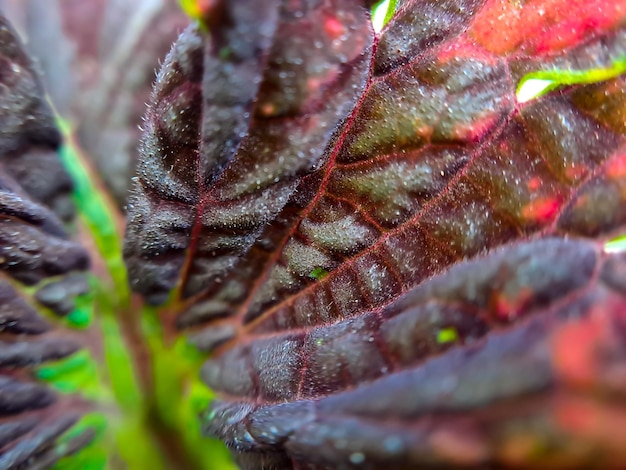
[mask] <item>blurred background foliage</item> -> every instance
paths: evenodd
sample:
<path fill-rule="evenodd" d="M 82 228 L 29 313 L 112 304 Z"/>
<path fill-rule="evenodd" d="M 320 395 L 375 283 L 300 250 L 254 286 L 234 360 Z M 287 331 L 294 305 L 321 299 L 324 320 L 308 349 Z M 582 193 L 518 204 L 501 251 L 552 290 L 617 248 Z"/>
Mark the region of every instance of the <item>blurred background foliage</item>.
<path fill-rule="evenodd" d="M 38 62 L 45 87 L 58 113 L 75 128 L 79 145 L 89 156 L 119 207 L 123 208 L 136 159 L 137 143 L 141 133 L 140 126 L 157 68 L 178 35 L 191 22 L 174 0 L 0 0 L 0 8 L 23 36 L 27 49 Z"/>
<path fill-rule="evenodd" d="M 202 438 L 196 414 L 206 407 L 212 395 L 199 381 L 197 372 L 203 358 L 182 339 L 166 341 L 159 320 L 159 312 L 142 306 L 140 299 L 130 296 L 121 254 L 126 197 L 136 161 L 140 128 L 157 69 L 178 35 L 191 21 L 174 0 L 0 0 L 0 9 L 19 32 L 29 53 L 33 58 L 66 140 L 60 156 L 74 183 L 74 199 L 81 224 L 75 234 L 92 251 L 92 291 L 84 307 L 89 313 L 90 342 L 91 355 L 83 351 L 65 361 L 42 368 L 37 375 L 62 393 L 80 392 L 96 402 L 96 412 L 88 415 L 68 434 L 67 439 L 87 427 L 96 429 L 97 436 L 92 445 L 56 464 L 56 470 L 149 469 L 234 469 L 227 452 L 221 444 Z"/>

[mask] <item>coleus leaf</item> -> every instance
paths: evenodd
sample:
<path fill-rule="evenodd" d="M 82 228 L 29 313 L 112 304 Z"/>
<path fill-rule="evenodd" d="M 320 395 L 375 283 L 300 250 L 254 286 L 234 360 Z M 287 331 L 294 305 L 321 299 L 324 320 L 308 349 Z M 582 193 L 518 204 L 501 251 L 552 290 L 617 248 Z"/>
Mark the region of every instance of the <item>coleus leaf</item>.
<path fill-rule="evenodd" d="M 79 304 L 89 288 L 84 272 L 89 262 L 86 251 L 77 243 L 69 239 L 62 221 L 70 221 L 73 214 L 70 198 L 71 182 L 61 165 L 57 153 L 61 140 L 31 62 L 12 28 L 0 16 L 0 87 L 0 120 L 2 127 L 0 134 L 0 326 L 2 333 L 0 343 L 0 469 L 49 468 L 65 456 L 75 453 L 91 441 L 100 430 L 87 415 L 94 406 L 65 383 L 66 394 L 57 393 L 54 388 L 62 388 L 55 378 L 67 379 L 60 370 L 76 357 L 89 363 L 90 357 L 78 352 L 81 342 L 68 326 L 83 326 L 85 318 Z M 47 386 L 37 378 L 51 383 Z"/>
<path fill-rule="evenodd" d="M 147 118 L 137 182 L 129 210 L 125 255 L 133 288 L 155 304 L 173 298 L 161 315 L 167 325 L 189 330 L 196 345 L 215 354 L 203 367 L 203 380 L 221 396 L 205 415 L 205 430 L 227 442 L 244 468 L 412 468 L 431 465 L 586 466 L 599 461 L 607 467 L 620 465 L 625 456 L 624 358 L 625 264 L 624 256 L 603 250 L 606 241 L 623 232 L 626 224 L 626 145 L 624 76 L 596 82 L 581 81 L 522 104 L 515 93 L 522 78 L 546 70 L 608 70 L 624 58 L 624 2 L 404 1 L 379 36 L 371 30 L 366 5 L 355 1 L 267 2 L 209 2 L 206 33 L 195 27 L 182 34 L 160 71 Z"/>
<path fill-rule="evenodd" d="M 139 184 L 129 204 L 130 218 L 126 248 L 130 276 L 135 287 L 155 302 L 162 301 L 182 276 L 183 296 L 198 294 L 208 279 L 221 276 L 250 248 L 266 224 L 277 216 L 303 177 L 316 171 L 325 163 L 324 151 L 364 86 L 372 37 L 364 8 L 351 2 L 306 7 L 306 16 L 300 6 L 282 7 L 278 26 L 278 1 L 269 2 L 263 9 L 257 2 L 223 5 L 222 22 L 211 28 L 211 41 L 193 28 L 182 35 L 159 74 L 142 146 L 144 154 L 159 157 L 159 165 L 151 158 L 139 163 Z M 294 32 L 303 28 L 311 31 L 311 36 L 292 42 L 272 40 L 274 35 L 298 38 Z M 312 40 L 313 45 L 304 56 L 303 49 Z M 263 101 L 254 101 L 258 89 Z M 315 22 L 326 26 L 321 29 L 312 27 Z M 203 240 L 197 245 L 189 242 Z"/>
<path fill-rule="evenodd" d="M 225 440 L 251 468 L 287 468 L 292 461 L 324 468 L 356 465 L 366 468 L 413 468 L 417 465 L 472 466 L 497 463 L 506 466 L 585 468 L 596 464 L 608 469 L 623 461 L 624 411 L 624 308 L 626 304 L 624 284 L 625 257 L 605 257 L 594 243 L 550 239 L 506 247 L 484 257 L 455 266 L 445 274 L 434 277 L 387 306 L 333 324 L 265 336 L 239 344 L 205 366 L 204 380 L 228 396 L 248 396 L 246 401 L 218 401 L 206 416 L 206 431 Z M 455 331 L 456 342 L 441 341 L 441 331 Z"/>

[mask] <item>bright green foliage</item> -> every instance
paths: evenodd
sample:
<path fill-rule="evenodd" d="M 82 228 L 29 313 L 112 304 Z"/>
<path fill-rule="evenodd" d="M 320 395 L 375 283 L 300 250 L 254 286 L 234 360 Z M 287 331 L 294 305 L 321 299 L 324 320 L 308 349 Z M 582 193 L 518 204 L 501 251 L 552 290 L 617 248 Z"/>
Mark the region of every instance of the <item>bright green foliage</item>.
<path fill-rule="evenodd" d="M 91 278 L 91 293 L 76 299 L 77 309 L 68 315 L 68 321 L 83 327 L 96 311 L 103 344 L 104 362 L 97 373 L 91 370 L 97 366 L 89 367 L 91 376 L 99 375 L 101 382 L 94 381 L 90 388 L 101 389 L 100 396 L 90 396 L 99 405 L 107 408 L 112 414 L 107 414 L 109 426 L 105 444 L 93 444 L 84 449 L 80 455 L 91 452 L 99 454 L 98 447 L 106 446 L 105 454 L 121 457 L 129 470 L 139 470 L 145 468 L 159 469 L 161 458 L 146 424 L 142 393 L 133 368 L 133 359 L 124 341 L 118 324 L 119 316 L 128 315 L 129 295 L 126 272 L 121 253 L 122 242 L 118 228 L 115 223 L 115 208 L 105 197 L 74 141 L 69 124 L 59 118 L 58 123 L 66 137 L 66 144 L 60 151 L 61 159 L 74 184 L 73 200 L 78 210 L 79 219 L 86 227 L 106 266 L 112 281 Z M 57 388 L 86 393 L 85 386 L 79 383 L 87 372 L 80 368 L 77 357 L 73 356 L 67 363 L 57 364 L 57 368 L 47 368 L 38 373 L 50 378 Z M 70 468 L 102 468 L 98 459 L 90 459 L 87 463 L 93 467 L 81 466 L 68 457 Z M 113 399 L 120 409 L 121 414 L 114 416 L 115 406 Z"/>
<path fill-rule="evenodd" d="M 107 456 L 122 460 L 127 470 L 164 470 L 181 464 L 172 462 L 164 454 L 162 442 L 170 437 L 184 443 L 185 465 L 192 469 L 234 469 L 229 455 L 221 443 L 205 439 L 201 434 L 198 415 L 212 399 L 212 394 L 199 380 L 199 370 L 202 360 L 201 354 L 181 338 L 172 345 L 166 345 L 157 316 L 159 311 L 149 308 L 131 312 L 126 270 L 122 260 L 120 227 L 116 226 L 117 208 L 107 200 L 73 138 L 69 124 L 59 119 L 59 124 L 66 136 L 66 144 L 60 152 L 62 161 L 74 182 L 73 198 L 78 210 L 79 219 L 86 227 L 110 276 L 110 280 L 91 278 L 91 293 L 76 298 L 76 309 L 66 317 L 71 327 L 84 328 L 97 319 L 94 325 L 100 328 L 105 364 L 97 364 L 89 353 L 83 350 L 63 360 L 41 366 L 36 371 L 37 377 L 64 393 L 79 393 L 107 410 L 108 429 L 99 426 L 97 439 L 76 455 L 62 459 L 55 468 L 59 470 L 87 469 L 91 470 L 118 469 L 106 466 Z M 146 387 L 140 381 L 135 368 L 135 360 L 124 334 L 124 324 L 132 328 L 133 323 L 139 324 L 151 361 L 151 385 Z M 67 436 L 79 435 L 92 418 L 91 414 L 67 432 Z"/>
<path fill-rule="evenodd" d="M 142 313 L 142 330 L 153 359 L 153 392 L 152 403 L 168 432 L 176 433 L 187 449 L 188 459 L 200 469 L 235 470 L 225 449 L 220 443 L 208 440 L 202 436 L 198 416 L 208 405 L 213 398 L 213 393 L 199 380 L 199 370 L 204 358 L 194 347 L 187 344 L 184 338 L 178 337 L 172 345 L 164 344 L 163 335 L 156 308 L 145 307 Z"/>
<path fill-rule="evenodd" d="M 112 207 L 94 181 L 94 175 L 91 174 L 73 141 L 70 126 L 67 122 L 59 119 L 57 123 L 66 136 L 66 145 L 61 148 L 60 157 L 64 166 L 72 178 L 74 185 L 73 199 L 78 210 L 80 219 L 88 228 L 93 237 L 99 252 L 106 264 L 114 283 L 114 294 L 124 303 L 128 302 L 129 294 L 126 271 L 122 258 L 122 241 L 116 225 Z"/>
<path fill-rule="evenodd" d="M 90 294 L 75 297 L 76 308 L 66 316 L 69 325 L 79 329 L 87 328 L 91 323 L 93 319 L 92 298 Z"/>
<path fill-rule="evenodd" d="M 100 385 L 96 364 L 88 350 L 80 350 L 74 354 L 63 359 L 53 362 L 48 362 L 38 367 L 35 371 L 35 375 L 41 380 L 50 383 L 54 388 L 63 393 L 69 394 L 78 392 L 90 399 L 102 399 L 106 394 L 106 390 Z"/>
<path fill-rule="evenodd" d="M 104 342 L 105 364 L 115 399 L 121 410 L 121 415 L 114 420 L 114 439 L 118 452 L 130 470 L 140 470 L 145 465 L 151 465 L 147 468 L 158 470 L 162 468 L 159 450 L 148 429 L 145 416 L 145 406 L 139 384 L 136 377 L 131 356 L 123 340 L 116 320 L 111 310 L 107 308 L 101 318 L 102 337 Z M 106 300 L 101 297 L 101 305 L 106 305 Z"/>
<path fill-rule="evenodd" d="M 390 21 L 394 14 L 397 8 L 398 0 L 382 0 L 374 5 L 372 9 L 372 21 L 374 29 L 378 32 L 382 30 L 386 24 Z"/>
<path fill-rule="evenodd" d="M 317 267 L 309 273 L 309 277 L 316 280 L 320 280 L 324 278 L 324 277 L 328 275 L 328 271 L 320 267 Z"/>
<path fill-rule="evenodd" d="M 537 98 L 563 86 L 589 84 L 608 80 L 616 77 L 626 72 L 626 56 L 622 56 L 614 60 L 611 67 L 603 68 L 597 68 L 582 70 L 563 70 L 557 69 L 533 72 L 525 75 L 520 81 L 516 93 L 518 101 L 523 103 Z"/>
<path fill-rule="evenodd" d="M 107 420 L 102 414 L 96 413 L 84 415 L 79 422 L 60 438 L 57 444 L 57 448 L 59 452 L 63 452 L 64 448 L 74 439 L 86 432 L 94 432 L 94 436 L 91 444 L 77 453 L 64 458 L 58 461 L 52 470 L 103 470 L 107 468 L 107 451 L 105 441 L 105 431 L 107 427 Z"/>
<path fill-rule="evenodd" d="M 437 332 L 437 342 L 440 344 L 455 343 L 458 339 L 458 334 L 457 330 L 453 327 L 452 327 L 442 329 Z"/>
<path fill-rule="evenodd" d="M 604 246 L 604 251 L 607 253 L 617 253 L 626 252 L 626 234 L 623 234 L 608 241 Z"/>

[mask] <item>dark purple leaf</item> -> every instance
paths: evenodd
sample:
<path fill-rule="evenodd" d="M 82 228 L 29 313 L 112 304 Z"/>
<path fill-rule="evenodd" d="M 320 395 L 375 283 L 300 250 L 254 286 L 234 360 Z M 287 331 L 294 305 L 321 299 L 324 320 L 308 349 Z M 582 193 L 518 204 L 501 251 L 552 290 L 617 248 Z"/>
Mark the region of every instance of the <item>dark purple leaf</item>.
<path fill-rule="evenodd" d="M 0 96 L 0 232 L 0 329 L 3 333 L 0 342 L 0 418 L 0 468 L 49 468 L 59 459 L 87 443 L 92 436 L 90 431 L 71 440 L 64 449 L 55 448 L 54 442 L 78 420 L 88 407 L 75 397 L 59 396 L 46 385 L 36 382 L 31 369 L 46 362 L 65 358 L 79 349 L 80 344 L 69 331 L 65 331 L 43 313 L 45 306 L 61 317 L 74 309 L 74 296 L 85 293 L 87 287 L 82 272 L 88 265 L 88 256 L 81 246 L 69 240 L 62 223 L 52 211 L 67 220 L 72 216 L 69 195 L 71 184 L 56 155 L 60 138 L 32 65 L 15 34 L 4 18 L 0 18 L 0 85 L 2 89 Z M 35 286 L 35 295 L 29 294 L 22 284 Z"/>
<path fill-rule="evenodd" d="M 159 74 L 144 133 L 138 179 L 130 206 L 125 253 L 133 288 L 157 304 L 174 295 L 166 313 L 202 349 L 215 353 L 203 369 L 203 380 L 221 395 L 206 417 L 206 431 L 225 440 L 245 468 L 407 468 L 460 465 L 561 467 L 615 466 L 624 459 L 626 413 L 621 396 L 625 389 L 625 258 L 603 251 L 604 242 L 626 229 L 626 145 L 624 77 L 564 88 L 527 102 L 517 101 L 516 86 L 527 73 L 541 70 L 606 69 L 623 58 L 626 45 L 623 2 L 407 1 L 378 37 L 371 31 L 365 6 L 349 0 L 285 3 L 273 17 L 277 3 L 268 0 L 260 11 L 246 3 L 211 2 L 221 21 L 211 22 L 210 35 L 189 28 L 178 40 Z"/>
<path fill-rule="evenodd" d="M 442 275 L 432 278 L 385 307 L 328 325 L 249 338 L 205 365 L 203 377 L 211 387 L 229 397 L 241 397 L 237 402 L 223 401 L 214 403 L 205 429 L 223 439 L 245 459 L 247 454 L 265 454 L 270 448 L 276 459 L 323 466 L 413 468 L 420 465 L 548 465 L 583 468 L 600 463 L 610 469 L 625 458 L 623 443 L 625 411 L 621 397 L 626 386 L 626 293 L 623 275 L 626 270 L 626 257 L 605 256 L 594 243 L 550 239 L 506 247 L 484 257 L 457 265 Z M 441 332 L 454 332 L 453 341 L 441 341 Z"/>
<path fill-rule="evenodd" d="M 315 179 L 329 157 L 323 152 L 337 136 L 337 128 L 354 104 L 365 83 L 372 36 L 365 9 L 351 2 L 328 2 L 313 6 L 282 7 L 278 27 L 278 1 L 268 1 L 260 18 L 257 2 L 238 4 L 223 14 L 233 18 L 212 29 L 211 38 L 201 35 L 193 28 L 185 32 L 167 59 L 158 77 L 152 106 L 147 118 L 142 152 L 148 157 L 139 164 L 139 181 L 130 204 L 130 223 L 125 250 L 133 286 L 156 302 L 163 299 L 179 280 L 184 297 L 196 294 L 231 269 L 236 261 L 248 251 L 267 224 L 277 217 L 305 175 Z M 253 103 L 257 87 L 262 98 Z M 310 31 L 300 39 L 296 31 Z"/>

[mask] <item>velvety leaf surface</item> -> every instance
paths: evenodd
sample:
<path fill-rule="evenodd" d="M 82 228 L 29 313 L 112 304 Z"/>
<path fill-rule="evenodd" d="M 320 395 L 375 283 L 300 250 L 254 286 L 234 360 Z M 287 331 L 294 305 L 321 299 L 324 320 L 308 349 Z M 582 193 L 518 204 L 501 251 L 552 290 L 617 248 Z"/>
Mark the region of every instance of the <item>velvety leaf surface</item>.
<path fill-rule="evenodd" d="M 69 240 L 59 216 L 67 220 L 73 215 L 69 194 L 71 183 L 61 166 L 56 153 L 61 141 L 32 65 L 14 32 L 5 19 L 0 17 L 0 61 L 2 72 L 0 76 L 0 229 L 0 404 L 0 468 L 49 468 L 59 459 L 78 450 L 93 438 L 93 430 L 86 429 L 60 447 L 54 443 L 91 407 L 78 396 L 60 396 L 48 386 L 35 380 L 37 367 L 71 356 L 81 345 L 73 332 L 60 326 L 60 319 L 76 309 L 75 298 L 89 290 L 82 271 L 88 266 L 88 256 L 81 246 Z"/>
<path fill-rule="evenodd" d="M 139 165 L 139 180 L 129 206 L 130 215 L 125 250 L 132 286 L 154 302 L 164 301 L 170 291 L 178 282 L 184 297 L 196 294 L 228 272 L 243 254 L 247 252 L 269 222 L 277 217 L 304 176 L 311 175 L 326 163 L 326 148 L 363 88 L 370 59 L 372 35 L 365 8 L 350 1 L 331 2 L 307 2 L 279 7 L 278 2 L 269 0 L 263 9 L 257 2 L 223 5 L 223 21 L 211 28 L 211 36 L 200 35 L 193 27 L 185 32 L 167 59 L 159 75 L 142 145 L 145 157 Z M 299 40 L 296 31 L 309 32 Z M 253 103 L 257 90 L 263 98 Z"/>
<path fill-rule="evenodd" d="M 527 73 L 543 70 L 607 69 L 626 55 L 625 2 L 405 1 L 379 36 L 371 31 L 365 7 L 357 2 L 328 0 L 319 2 L 269 2 L 254 16 L 248 3 L 215 2 L 208 16 L 210 35 L 190 28 L 178 40 L 159 74 L 144 134 L 139 175 L 129 210 L 125 255 L 133 288 L 155 304 L 174 296 L 162 318 L 188 330 L 197 347 L 215 353 L 203 369 L 203 380 L 222 396 L 206 417 L 206 431 L 225 440 L 246 468 L 414 468 L 419 465 L 582 466 L 616 467 L 623 461 L 626 420 L 624 402 L 624 258 L 603 252 L 604 242 L 626 229 L 625 77 L 567 87 L 524 102 L 515 97 L 518 84 Z"/>
<path fill-rule="evenodd" d="M 234 404 L 227 401 L 214 403 L 207 421 L 207 431 L 220 437 L 240 453 L 244 463 L 248 453 L 283 450 L 267 462 L 313 464 L 326 468 L 413 468 L 417 465 L 490 464 L 530 468 L 618 468 L 624 458 L 624 404 L 626 335 L 624 330 L 626 257 L 605 255 L 595 243 L 550 239 L 505 247 L 483 258 L 457 265 L 444 274 L 430 279 L 385 307 L 330 325 L 257 338 L 238 345 L 204 367 L 205 382 L 229 396 L 249 394 L 251 400 Z"/>

